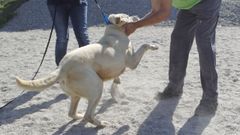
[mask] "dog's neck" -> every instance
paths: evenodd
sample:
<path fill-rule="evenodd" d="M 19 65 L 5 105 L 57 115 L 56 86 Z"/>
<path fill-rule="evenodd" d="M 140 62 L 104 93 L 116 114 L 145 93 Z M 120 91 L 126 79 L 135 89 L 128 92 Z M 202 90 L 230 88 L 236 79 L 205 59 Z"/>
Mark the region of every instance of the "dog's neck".
<path fill-rule="evenodd" d="M 122 49 L 127 49 L 130 42 L 130 41 L 127 35 L 124 33 L 123 28 L 120 27 L 115 25 L 108 25 L 106 28 L 104 35 L 99 41 L 102 45 L 107 45 L 116 46 L 120 45 Z"/>
<path fill-rule="evenodd" d="M 120 26 L 112 25 L 108 25 L 106 28 L 104 35 L 105 33 L 105 35 L 108 34 L 106 35 L 111 34 L 114 32 L 112 31 L 116 31 L 113 33 L 117 33 L 120 34 L 122 36 L 126 36 L 126 37 L 128 36 L 124 33 L 124 29 Z"/>

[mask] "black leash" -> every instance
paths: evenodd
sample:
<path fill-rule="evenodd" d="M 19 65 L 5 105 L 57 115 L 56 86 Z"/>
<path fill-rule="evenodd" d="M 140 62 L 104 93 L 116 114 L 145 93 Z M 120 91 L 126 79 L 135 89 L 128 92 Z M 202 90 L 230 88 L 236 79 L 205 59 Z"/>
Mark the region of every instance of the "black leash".
<path fill-rule="evenodd" d="M 40 68 L 42 65 L 44 60 L 49 46 L 51 39 L 53 31 L 55 24 L 56 11 L 56 7 L 55 5 L 54 18 L 53 16 L 53 21 L 52 25 L 51 30 L 47 44 L 45 48 L 45 50 L 41 61 L 37 69 L 37 70 L 31 80 L 34 80 L 37 75 L 39 72 Z M 1 111 L 3 109 L 14 101 L 19 97 L 23 95 L 25 91 L 23 90 L 18 96 L 14 98 L 9 101 L 4 105 L 1 107 L 0 108 Z"/>
<path fill-rule="evenodd" d="M 51 39 L 53 31 L 55 24 L 56 11 L 56 7 L 55 5 L 54 18 L 53 16 L 53 21 L 52 25 L 51 30 L 47 44 L 45 48 L 45 50 L 41 61 L 37 69 L 37 70 L 31 80 L 34 80 L 37 75 L 38 74 L 41 67 L 45 58 L 47 52 Z M 107 15 L 98 3 L 97 0 L 94 0 L 97 6 L 101 12 L 103 19 L 106 25 L 112 24 L 111 23 L 108 18 L 108 13 Z M 6 103 L 6 104 L 1 107 L 0 108 L 1 111 L 3 109 L 17 99 L 19 97 L 23 95 L 25 91 L 23 90 L 18 96 L 12 99 Z"/>

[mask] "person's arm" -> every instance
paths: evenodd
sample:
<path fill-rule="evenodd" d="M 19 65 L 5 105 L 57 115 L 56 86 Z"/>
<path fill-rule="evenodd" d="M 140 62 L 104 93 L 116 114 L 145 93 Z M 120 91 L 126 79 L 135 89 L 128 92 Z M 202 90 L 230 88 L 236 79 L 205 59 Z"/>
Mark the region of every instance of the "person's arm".
<path fill-rule="evenodd" d="M 128 36 L 129 35 L 135 31 L 138 28 L 155 24 L 167 19 L 170 15 L 171 11 L 171 1 L 173 0 L 151 0 L 151 2 L 152 10 L 140 20 L 136 22 L 126 24 L 125 26 L 124 24 L 125 32 Z"/>

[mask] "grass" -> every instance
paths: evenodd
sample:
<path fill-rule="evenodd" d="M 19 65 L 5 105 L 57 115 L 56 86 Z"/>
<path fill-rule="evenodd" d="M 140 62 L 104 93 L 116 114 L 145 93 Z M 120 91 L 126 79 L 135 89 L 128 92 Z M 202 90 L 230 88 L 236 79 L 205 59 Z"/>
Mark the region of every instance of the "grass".
<path fill-rule="evenodd" d="M 0 28 L 4 26 L 8 21 L 16 15 L 15 11 L 20 5 L 26 1 L 28 0 L 0 0 Z"/>

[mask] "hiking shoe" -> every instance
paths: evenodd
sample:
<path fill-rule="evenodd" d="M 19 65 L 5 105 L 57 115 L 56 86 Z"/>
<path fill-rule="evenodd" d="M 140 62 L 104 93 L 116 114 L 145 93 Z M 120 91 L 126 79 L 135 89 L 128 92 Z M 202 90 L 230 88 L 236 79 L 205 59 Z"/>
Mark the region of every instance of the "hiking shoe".
<path fill-rule="evenodd" d="M 217 107 L 218 105 L 217 100 L 201 100 L 200 104 L 198 105 L 195 111 L 195 115 L 198 116 L 204 116 L 215 115 L 216 109 L 217 111 Z"/>
<path fill-rule="evenodd" d="M 182 93 L 182 90 L 177 91 L 177 90 L 172 89 L 171 87 L 167 86 L 162 93 L 159 93 L 160 98 L 163 99 L 173 98 L 177 97 L 181 97 Z"/>

